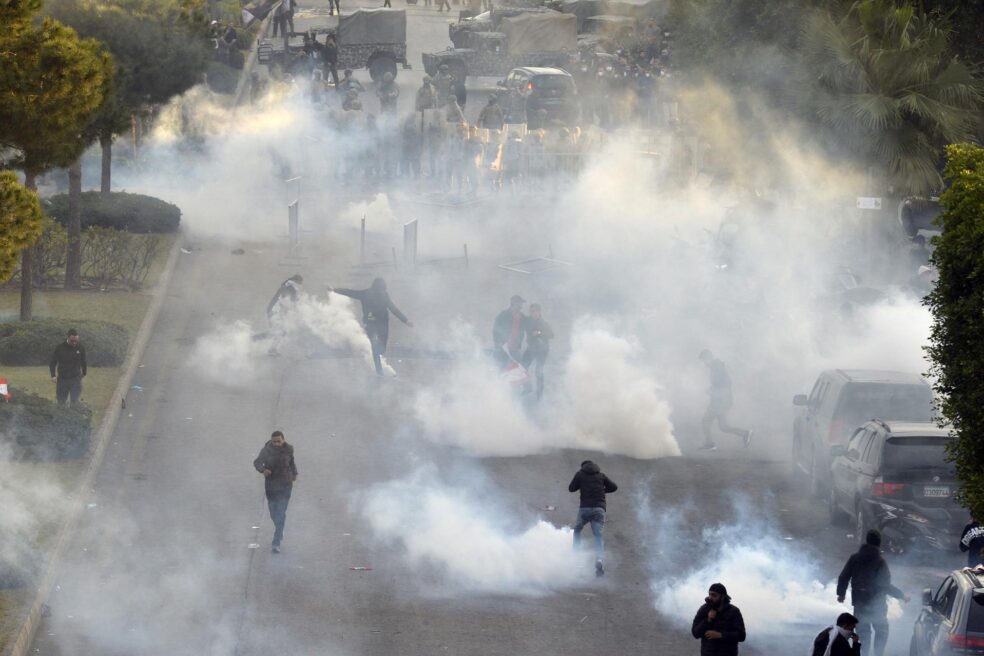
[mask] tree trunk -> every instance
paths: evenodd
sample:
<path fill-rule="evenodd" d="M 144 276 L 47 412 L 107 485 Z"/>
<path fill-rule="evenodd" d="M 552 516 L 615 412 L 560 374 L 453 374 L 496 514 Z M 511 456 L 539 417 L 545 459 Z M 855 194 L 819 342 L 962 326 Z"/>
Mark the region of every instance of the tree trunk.
<path fill-rule="evenodd" d="M 111 164 L 113 136 L 111 132 L 107 131 L 100 135 L 100 143 L 102 156 L 101 173 L 101 195 L 109 195 L 111 188 Z"/>
<path fill-rule="evenodd" d="M 22 251 L 21 284 L 20 311 L 20 321 L 32 321 L 33 291 L 33 245 L 26 248 Z M 32 191 L 36 191 L 36 175 L 32 172 L 25 171 L 25 186 Z"/>
<path fill-rule="evenodd" d="M 67 229 L 68 235 L 68 243 L 65 280 L 65 288 L 71 290 L 79 290 L 81 285 L 81 220 L 82 166 L 80 157 L 68 168 L 69 186 L 69 217 Z"/>

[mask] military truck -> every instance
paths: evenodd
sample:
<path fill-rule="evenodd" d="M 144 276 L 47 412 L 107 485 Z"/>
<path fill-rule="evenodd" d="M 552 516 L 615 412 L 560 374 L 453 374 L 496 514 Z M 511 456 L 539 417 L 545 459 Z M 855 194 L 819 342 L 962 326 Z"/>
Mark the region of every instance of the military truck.
<path fill-rule="evenodd" d="M 496 18 L 493 12 L 490 23 L 497 31 L 468 31 L 468 47 L 450 47 L 446 50 L 423 54 L 423 66 L 429 75 L 435 75 L 442 64 L 446 64 L 454 78 L 463 81 L 468 75 L 504 77 L 511 69 L 527 66 L 567 68 L 577 57 L 576 16 L 552 11 L 528 12 Z"/>
<path fill-rule="evenodd" d="M 278 66 L 293 75 L 324 64 L 318 57 L 327 35 L 335 36 L 338 49 L 338 70 L 368 68 L 371 80 L 379 80 L 388 72 L 397 75 L 397 63 L 401 63 L 404 68 L 411 68 L 406 59 L 406 10 L 382 8 L 378 9 L 359 9 L 337 19 L 325 17 L 330 23 L 312 28 L 306 32 L 286 35 L 283 39 L 263 40 L 258 47 L 258 62 L 270 66 Z"/>

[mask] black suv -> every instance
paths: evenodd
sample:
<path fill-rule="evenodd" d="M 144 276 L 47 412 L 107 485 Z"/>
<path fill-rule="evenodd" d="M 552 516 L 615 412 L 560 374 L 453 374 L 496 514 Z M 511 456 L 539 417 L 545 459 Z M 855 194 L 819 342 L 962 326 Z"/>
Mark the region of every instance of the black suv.
<path fill-rule="evenodd" d="M 945 449 L 950 439 L 949 430 L 938 427 L 934 422 L 896 422 L 876 419 L 868 422 L 854 432 L 847 445 L 831 446 L 832 466 L 832 484 L 829 499 L 831 521 L 835 522 L 846 514 L 855 522 L 855 534 L 861 542 L 870 528 L 877 528 L 882 532 L 887 550 L 897 553 L 916 551 L 955 552 L 968 514 L 954 499 L 958 484 L 954 468 L 946 459 Z"/>
<path fill-rule="evenodd" d="M 560 68 L 534 67 L 513 68 L 504 80 L 497 84 L 506 89 L 507 94 L 503 104 L 507 123 L 525 122 L 533 127 L 546 127 L 536 125 L 538 111 L 542 109 L 546 111 L 546 121 L 559 120 L 570 127 L 576 125 L 579 115 L 578 99 L 574 79 L 570 74 Z"/>
<path fill-rule="evenodd" d="M 960 654 L 984 654 L 984 568 L 966 568 L 951 572 L 935 591 L 929 588 L 923 591 L 923 607 L 915 624 L 909 650 L 910 656 L 948 656 Z"/>
<path fill-rule="evenodd" d="M 803 473 L 809 476 L 809 490 L 825 499 L 829 490 L 830 472 L 830 446 L 844 444 L 856 428 L 867 420 L 876 417 L 891 417 L 897 420 L 928 421 L 933 419 L 933 391 L 921 376 L 902 372 L 834 369 L 821 372 L 809 396 L 800 394 L 792 398 L 797 410 L 794 417 L 792 455 L 794 478 Z"/>

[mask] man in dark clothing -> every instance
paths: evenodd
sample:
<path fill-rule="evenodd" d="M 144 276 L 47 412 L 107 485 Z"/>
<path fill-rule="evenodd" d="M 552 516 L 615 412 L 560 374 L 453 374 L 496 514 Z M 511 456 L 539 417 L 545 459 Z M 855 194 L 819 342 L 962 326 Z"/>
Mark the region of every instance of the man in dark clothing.
<path fill-rule="evenodd" d="M 522 307 L 525 301 L 520 295 L 513 295 L 510 300 L 510 307 L 498 314 L 493 325 L 493 341 L 494 351 L 493 355 L 503 369 L 511 360 L 519 362 L 522 352 L 522 345 L 527 318 L 522 312 Z"/>
<path fill-rule="evenodd" d="M 857 553 L 851 555 L 838 578 L 837 591 L 837 600 L 843 604 L 848 585 L 850 582 L 854 614 L 859 620 L 857 631 L 862 642 L 870 645 L 871 631 L 875 633 L 873 648 L 869 648 L 865 653 L 877 656 L 883 656 L 888 639 L 887 595 L 909 602 L 909 597 L 891 583 L 891 576 L 888 565 L 880 553 L 881 535 L 877 529 L 871 529 L 866 535 L 866 543 L 860 547 Z"/>
<path fill-rule="evenodd" d="M 576 472 L 569 486 L 569 493 L 580 491 L 580 504 L 573 532 L 573 543 L 576 549 L 580 544 L 581 532 L 586 524 L 590 523 L 595 542 L 596 560 L 596 576 L 604 576 L 604 566 L 603 562 L 604 550 L 603 531 L 607 509 L 606 494 L 615 492 L 619 487 L 600 471 L 599 466 L 590 460 L 582 461 L 580 470 Z"/>
<path fill-rule="evenodd" d="M 282 283 L 268 305 L 267 310 L 268 319 L 272 319 L 274 313 L 281 304 L 285 302 L 291 305 L 295 303 L 298 299 L 303 281 L 303 277 L 299 274 L 295 274 Z"/>
<path fill-rule="evenodd" d="M 369 289 L 361 290 L 346 289 L 342 288 L 328 290 L 358 300 L 362 303 L 363 319 L 363 324 L 371 344 L 373 361 L 377 375 L 383 374 L 381 359 L 385 354 L 388 340 L 389 312 L 391 312 L 402 322 L 409 327 L 413 328 L 413 323 L 398 309 L 388 295 L 385 281 L 381 278 L 375 278 Z"/>
<path fill-rule="evenodd" d="M 534 363 L 536 367 L 536 400 L 539 401 L 542 397 L 544 386 L 544 379 L 543 368 L 549 352 L 549 342 L 554 336 L 552 329 L 542 316 L 541 305 L 531 303 L 530 312 L 526 325 L 526 335 L 527 347 L 522 357 L 522 364 L 528 371 Z"/>
<path fill-rule="evenodd" d="M 502 109 L 497 103 L 497 96 L 493 94 L 489 97 L 487 106 L 481 110 L 478 121 L 478 126 L 482 128 L 494 130 L 502 130 L 504 123 L 504 114 Z"/>
<path fill-rule="evenodd" d="M 861 642 L 855 630 L 859 620 L 849 613 L 842 613 L 838 618 L 835 626 L 825 628 L 815 639 L 813 649 L 812 656 L 861 656 Z"/>
<path fill-rule="evenodd" d="M 700 640 L 700 656 L 738 656 L 738 642 L 745 642 L 745 622 L 737 606 L 732 606 L 728 591 L 722 583 L 713 583 L 702 606 L 697 611 L 691 632 L 696 639 Z"/>
<path fill-rule="evenodd" d="M 82 389 L 82 380 L 87 374 L 86 351 L 80 343 L 78 332 L 74 329 L 70 329 L 67 333 L 66 340 L 55 347 L 49 365 L 51 379 L 56 385 L 56 398 L 59 405 L 65 405 L 68 401 L 72 405 L 78 404 Z"/>
<path fill-rule="evenodd" d="M 337 89 L 339 83 L 339 79 L 337 67 L 338 61 L 338 48 L 334 37 L 329 35 L 326 39 L 326 43 L 323 49 L 324 62 L 325 67 L 330 73 L 334 84 Z"/>
<path fill-rule="evenodd" d="M 716 450 L 716 446 L 711 435 L 711 427 L 715 421 L 722 432 L 742 437 L 744 447 L 748 448 L 753 432 L 752 430 L 736 428 L 729 425 L 727 416 L 733 404 L 731 379 L 723 362 L 715 358 L 711 352 L 705 349 L 699 354 L 699 359 L 708 367 L 710 375 L 709 404 L 702 419 L 702 429 L 705 442 L 699 449 L 711 451 Z"/>
<path fill-rule="evenodd" d="M 745 641 L 746 633 L 742 615 L 739 609 L 731 604 L 731 600 L 724 585 L 720 583 L 715 583 L 710 586 L 708 596 L 703 604 L 697 612 L 692 625 L 692 634 L 695 639 L 701 640 L 700 656 L 738 656 L 738 643 Z"/>
<path fill-rule="evenodd" d="M 275 527 L 272 545 L 273 552 L 280 553 L 280 546 L 282 542 L 287 509 L 292 491 L 292 485 L 296 481 L 298 473 L 294 458 L 294 447 L 286 443 L 284 434 L 280 431 L 273 431 L 270 440 L 266 443 L 253 463 L 255 469 L 265 477 L 265 491 L 270 515 Z"/>
<path fill-rule="evenodd" d="M 984 527 L 982 527 L 972 515 L 970 523 L 966 525 L 961 536 L 960 543 L 960 550 L 967 553 L 967 566 L 972 568 L 984 563 Z"/>

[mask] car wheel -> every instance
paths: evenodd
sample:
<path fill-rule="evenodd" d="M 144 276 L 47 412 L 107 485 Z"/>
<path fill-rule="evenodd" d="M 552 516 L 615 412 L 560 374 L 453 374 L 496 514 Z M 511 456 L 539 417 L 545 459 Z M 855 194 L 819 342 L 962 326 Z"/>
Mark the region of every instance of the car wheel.
<path fill-rule="evenodd" d="M 867 531 L 867 527 L 861 507 L 859 505 L 856 510 L 855 523 L 855 535 L 859 543 L 860 544 L 864 545 Z"/>
<path fill-rule="evenodd" d="M 381 81 L 386 72 L 391 73 L 395 79 L 397 72 L 397 68 L 395 60 L 387 56 L 379 56 L 372 60 L 369 65 L 370 78 L 375 82 Z"/>

